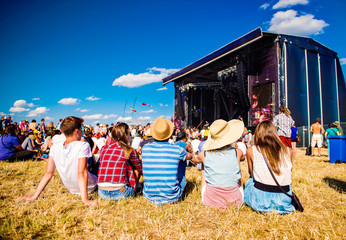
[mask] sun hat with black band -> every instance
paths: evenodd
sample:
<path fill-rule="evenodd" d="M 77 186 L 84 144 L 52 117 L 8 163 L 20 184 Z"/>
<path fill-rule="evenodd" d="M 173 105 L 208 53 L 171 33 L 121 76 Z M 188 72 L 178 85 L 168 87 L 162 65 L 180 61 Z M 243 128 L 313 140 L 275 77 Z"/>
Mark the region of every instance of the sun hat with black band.
<path fill-rule="evenodd" d="M 204 150 L 212 150 L 221 148 L 234 142 L 241 137 L 244 130 L 244 125 L 243 121 L 237 120 L 235 119 L 228 122 L 224 120 L 220 119 L 219 120 L 215 120 L 210 127 L 209 135 L 207 140 L 203 147 Z"/>
<path fill-rule="evenodd" d="M 172 135 L 174 128 L 173 124 L 170 120 L 161 118 L 162 117 L 158 117 L 151 126 L 151 134 L 154 139 L 160 141 L 166 140 Z"/>

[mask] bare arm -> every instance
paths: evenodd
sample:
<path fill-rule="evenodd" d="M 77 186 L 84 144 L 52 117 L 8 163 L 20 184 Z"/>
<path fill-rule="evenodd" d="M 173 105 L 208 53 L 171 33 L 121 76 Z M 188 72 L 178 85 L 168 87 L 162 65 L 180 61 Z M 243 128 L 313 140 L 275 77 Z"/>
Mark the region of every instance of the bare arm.
<path fill-rule="evenodd" d="M 205 152 L 203 151 L 202 151 L 200 152 L 199 153 L 197 158 L 198 162 L 196 163 L 203 163 L 204 165 L 205 155 L 204 156 Z"/>
<path fill-rule="evenodd" d="M 253 177 L 253 154 L 252 147 L 248 147 L 250 148 L 247 148 L 246 156 L 248 165 L 249 174 L 252 179 Z"/>
<path fill-rule="evenodd" d="M 237 148 L 236 150 L 237 154 L 237 159 L 239 163 L 240 163 L 240 162 L 245 160 L 244 154 L 243 154 L 242 150 L 241 150 Z"/>
<path fill-rule="evenodd" d="M 26 196 L 20 197 L 17 199 L 31 201 L 37 199 L 51 179 L 53 177 L 54 173 L 56 167 L 54 162 L 53 157 L 50 156 L 48 159 L 48 162 L 46 171 L 39 184 L 33 196 Z"/>
<path fill-rule="evenodd" d="M 83 158 L 79 158 L 78 161 L 78 183 L 82 200 L 82 202 L 86 205 L 93 206 L 97 205 L 97 202 L 96 201 L 88 200 L 87 185 L 88 187 L 88 179 L 87 162 L 87 158 L 85 157 Z"/>
<path fill-rule="evenodd" d="M 16 145 L 18 146 L 14 146 L 15 149 L 19 151 L 24 151 L 24 150 L 21 145 Z"/>

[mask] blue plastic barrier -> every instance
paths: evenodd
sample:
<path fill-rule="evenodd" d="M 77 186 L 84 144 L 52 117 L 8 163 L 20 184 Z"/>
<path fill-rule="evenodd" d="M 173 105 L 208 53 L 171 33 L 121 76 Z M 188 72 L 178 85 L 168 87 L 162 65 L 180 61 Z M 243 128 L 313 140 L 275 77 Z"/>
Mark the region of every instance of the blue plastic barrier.
<path fill-rule="evenodd" d="M 346 136 L 332 136 L 328 137 L 329 141 L 330 155 L 330 163 L 335 163 L 341 161 L 345 163 L 346 163 Z"/>

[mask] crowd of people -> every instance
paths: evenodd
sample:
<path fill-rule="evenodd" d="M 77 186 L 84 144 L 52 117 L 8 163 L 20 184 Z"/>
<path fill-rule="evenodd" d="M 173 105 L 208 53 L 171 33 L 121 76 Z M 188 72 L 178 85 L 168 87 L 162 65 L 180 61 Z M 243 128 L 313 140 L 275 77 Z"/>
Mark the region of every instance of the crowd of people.
<path fill-rule="evenodd" d="M 24 196 L 19 199 L 31 201 L 37 199 L 51 179 L 56 168 L 65 187 L 72 193 L 81 195 L 82 201 L 87 205 L 97 205 L 97 201 L 88 199 L 88 194 L 97 189 L 100 199 L 118 200 L 134 196 L 141 191 L 146 199 L 158 205 L 180 201 L 187 184 L 185 174 L 187 167 L 196 166 L 201 170 L 201 201 L 205 206 L 223 209 L 228 209 L 233 206 L 239 206 L 245 203 L 255 211 L 262 212 L 288 213 L 295 211 L 292 201 L 291 175 L 292 167 L 292 158 L 295 153 L 294 144 L 298 135 L 289 110 L 281 105 L 279 114 L 272 121 L 264 121 L 258 124 L 254 133 L 247 129 L 241 119 L 235 119 L 228 122 L 222 119 L 216 120 L 210 125 L 206 122 L 201 130 L 194 128 L 177 127 L 171 120 L 158 118 L 152 124 L 142 125 L 130 125 L 120 122 L 110 125 L 83 125 L 83 119 L 71 116 L 59 121 L 56 127 L 52 121 L 46 127 L 44 118 L 38 125 L 35 120 L 11 124 L 11 118 L 1 119 L 0 160 L 14 161 L 18 159 L 48 158 L 47 168 L 33 196 Z M 244 183 L 241 176 L 240 161 L 247 161 L 250 178 Z M 314 139 L 320 147 L 316 134 L 324 134 L 324 130 L 317 120 L 311 127 Z M 340 131 L 333 127 L 326 131 L 326 136 Z"/>

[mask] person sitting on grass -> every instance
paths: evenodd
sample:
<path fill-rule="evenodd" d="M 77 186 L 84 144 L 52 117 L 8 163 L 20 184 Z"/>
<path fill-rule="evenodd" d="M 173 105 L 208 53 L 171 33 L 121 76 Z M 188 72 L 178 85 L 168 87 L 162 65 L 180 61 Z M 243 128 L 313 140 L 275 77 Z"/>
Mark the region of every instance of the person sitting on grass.
<path fill-rule="evenodd" d="M 130 131 L 129 126 L 125 123 L 118 123 L 111 131 L 113 141 L 109 145 L 105 145 L 100 152 L 100 158 L 97 183 L 98 185 L 98 191 L 99 197 L 103 199 L 118 200 L 124 198 L 133 196 L 135 194 L 137 187 L 139 178 L 142 173 L 142 165 L 136 151 L 129 145 L 130 137 Z"/>
<path fill-rule="evenodd" d="M 37 199 L 53 176 L 56 168 L 64 186 L 72 193 L 81 195 L 82 201 L 85 205 L 93 206 L 97 205 L 97 202 L 92 200 L 88 200 L 88 194 L 95 190 L 97 186 L 96 182 L 97 178 L 96 176 L 87 171 L 87 159 L 92 156 L 89 144 L 81 141 L 82 135 L 81 126 L 82 128 L 83 119 L 77 117 L 71 116 L 64 119 L 61 126 L 61 130 L 65 136 L 67 140 L 54 143 L 51 148 L 48 160 L 46 171 L 39 184 L 33 196 L 27 196 L 21 197 L 18 199 L 30 201 Z"/>
<path fill-rule="evenodd" d="M 256 211 L 261 212 L 275 212 L 280 214 L 285 213 L 294 212 L 295 208 L 291 203 L 292 199 L 281 191 L 275 182 L 265 162 L 265 158 L 268 160 L 270 168 L 281 187 L 290 195 L 292 195 L 292 190 L 290 186 L 291 182 L 291 175 L 292 167 L 291 154 L 290 150 L 280 139 L 276 129 L 273 123 L 269 121 L 262 121 L 257 127 L 255 131 L 254 146 L 247 148 L 247 160 L 250 177 L 245 186 L 245 200 L 246 204 Z"/>
<path fill-rule="evenodd" d="M 228 122 L 224 120 L 220 119 L 215 121 L 214 121 L 210 127 L 210 136 L 204 144 L 203 149 L 198 156 L 199 161 L 204 164 L 204 169 L 201 173 L 201 185 L 202 201 L 205 206 L 228 210 L 232 206 L 239 206 L 243 204 L 244 200 L 244 196 L 243 185 L 241 179 L 240 162 L 243 157 L 243 154 L 241 150 L 232 147 L 232 143 L 238 140 L 242 135 L 244 128 L 244 122 L 235 119 Z"/>
<path fill-rule="evenodd" d="M 144 145 L 142 149 L 143 174 L 145 182 L 144 183 L 143 194 L 145 198 L 154 203 L 159 205 L 171 203 L 178 201 L 182 195 L 187 182 L 185 181 L 186 160 L 192 160 L 194 156 L 178 145 L 170 144 L 168 141 L 173 132 L 174 128 L 173 124 L 170 120 L 159 117 L 154 122 L 151 127 L 151 134 L 155 141 Z"/>
<path fill-rule="evenodd" d="M 28 150 L 23 149 L 22 145 L 18 137 L 16 136 L 19 134 L 19 130 L 15 125 L 11 124 L 5 127 L 5 131 L 3 135 L 1 136 L 0 137 L 0 161 L 2 161 L 6 160 L 10 162 L 12 162 L 16 160 L 27 160 L 33 158 L 35 154 L 35 152 Z"/>

